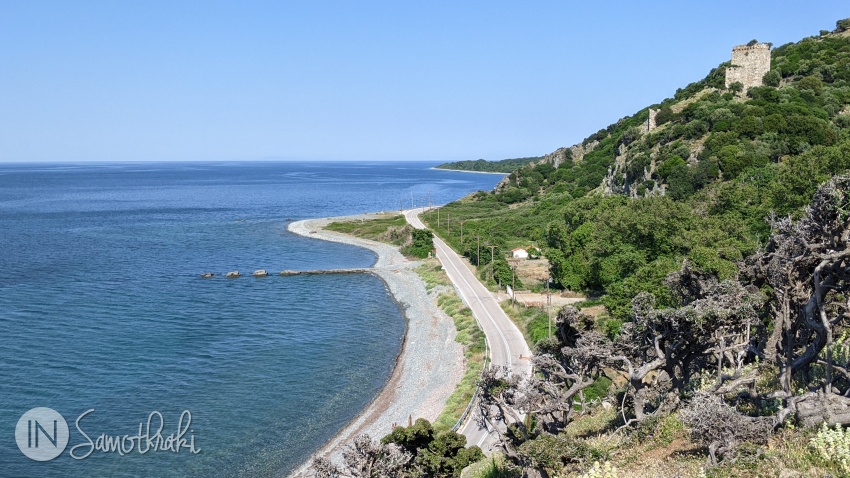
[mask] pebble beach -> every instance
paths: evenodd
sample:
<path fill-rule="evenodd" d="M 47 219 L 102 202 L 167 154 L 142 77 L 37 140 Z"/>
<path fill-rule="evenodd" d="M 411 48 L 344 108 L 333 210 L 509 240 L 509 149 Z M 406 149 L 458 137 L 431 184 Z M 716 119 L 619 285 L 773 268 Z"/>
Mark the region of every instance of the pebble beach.
<path fill-rule="evenodd" d="M 462 346 L 455 341 L 456 332 L 452 319 L 444 314 L 429 295 L 424 283 L 414 270 L 421 262 L 408 260 L 394 246 L 325 230 L 324 226 L 334 222 L 374 218 L 371 214 L 353 216 L 305 220 L 289 223 L 288 231 L 302 236 L 354 245 L 372 250 L 378 257 L 370 272 L 383 279 L 396 301 L 403 307 L 407 324 L 405 342 L 393 372 L 384 388 L 362 413 L 347 425 L 305 463 L 296 469 L 291 476 L 296 477 L 310 476 L 309 467 L 313 457 L 326 457 L 340 463 L 342 449 L 358 435 L 365 433 L 378 440 L 391 431 L 393 424 L 406 426 L 410 419 L 424 418 L 434 422 L 465 372 Z"/>

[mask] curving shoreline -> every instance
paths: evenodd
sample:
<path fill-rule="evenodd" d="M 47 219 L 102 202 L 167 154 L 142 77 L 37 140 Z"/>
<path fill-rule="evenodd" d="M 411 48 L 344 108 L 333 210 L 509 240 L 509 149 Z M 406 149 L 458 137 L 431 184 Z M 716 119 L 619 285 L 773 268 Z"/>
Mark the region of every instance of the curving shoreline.
<path fill-rule="evenodd" d="M 489 171 L 477 171 L 465 170 L 451 169 L 435 167 L 431 167 L 432 170 L 445 171 L 461 172 L 465 173 L 488 174 L 495 174 L 499 175 L 506 176 L 510 175 L 510 173 L 499 172 Z"/>
<path fill-rule="evenodd" d="M 425 288 L 423 281 L 413 270 L 420 262 L 408 260 L 393 246 L 322 229 L 331 222 L 374 218 L 374 213 L 351 216 L 302 220 L 288 224 L 288 231 L 302 236 L 363 247 L 376 252 L 377 260 L 370 271 L 383 280 L 396 301 L 402 305 L 407 323 L 407 329 L 401 351 L 392 374 L 382 390 L 365 409 L 304 463 L 291 473 L 292 477 L 308 476 L 310 462 L 316 457 L 328 457 L 335 461 L 340 461 L 343 447 L 359 434 L 367 433 L 374 439 L 379 439 L 391 431 L 393 423 L 406 426 L 409 418 L 425 418 L 433 422 L 439 415 L 464 373 L 464 359 L 462 346 L 455 341 L 456 331 L 452 320 L 439 310 Z"/>

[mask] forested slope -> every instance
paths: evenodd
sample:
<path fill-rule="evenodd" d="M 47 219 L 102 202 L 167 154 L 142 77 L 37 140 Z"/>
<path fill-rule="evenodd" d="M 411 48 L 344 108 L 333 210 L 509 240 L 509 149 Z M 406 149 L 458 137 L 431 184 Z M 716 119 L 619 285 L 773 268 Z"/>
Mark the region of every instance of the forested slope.
<path fill-rule="evenodd" d="M 850 96 L 850 19 L 837 22 L 837 30 L 775 48 L 764 85 L 743 90 L 741 83 L 725 86 L 725 64 L 718 65 L 703 79 L 677 91 L 674 96 L 609 125 L 573 147 L 561 149 L 507 176 L 493 192 L 480 192 L 426 215 L 431 227 L 482 268 L 482 276 L 508 283 L 512 272 L 501 251 L 535 242 L 550 261 L 556 285 L 601 296 L 607 312 L 595 317 L 569 306 L 558 312 L 554 334 L 535 343 L 535 376 L 525 381 L 499 370 L 489 370 L 482 381 L 479 413 L 499 434 L 507 459 L 499 470 L 494 463 L 481 476 L 566 476 L 587 471 L 592 460 L 603 459 L 631 469 L 629 476 L 642 476 L 650 468 L 660 476 L 812 476 L 850 476 L 850 433 L 839 428 L 850 423 Z M 670 459 L 649 460 L 640 452 L 672 447 Z M 694 453 L 708 457 L 708 468 L 693 463 Z M 618 476 L 609 463 L 605 476 Z M 822 424 L 839 427 L 811 431 Z"/>
<path fill-rule="evenodd" d="M 659 306 L 672 305 L 662 280 L 687 258 L 695 268 L 727 279 L 737 273 L 736 263 L 754 252 L 769 234 L 768 215 L 801 215 L 818 185 L 850 166 L 850 36 L 839 32 L 777 47 L 772 51 L 772 69 L 765 77 L 766 86 L 750 88 L 746 95 L 732 87 L 724 89 L 726 63 L 716 67 L 703 79 L 677 91 L 674 96 L 601 129 L 576 146 L 546 157 L 548 161 L 522 168 L 510 174 L 493 192 L 482 192 L 444 207 L 440 224 L 432 217 L 429 224 L 475 263 L 479 242 L 500 247 L 497 252 L 532 242 L 539 245 L 553 265 L 552 274 L 558 287 L 604 295 L 613 319 L 624 320 L 629 301 L 641 290 L 659 294 Z M 496 277 L 507 283 L 511 275 L 508 265 L 497 258 Z M 649 108 L 658 109 L 656 129 L 645 131 Z M 479 260 L 488 265 L 490 249 Z M 460 221 L 464 221 L 464 236 L 461 244 Z"/>
<path fill-rule="evenodd" d="M 558 311 L 552 329 L 533 343 L 535 376 L 524 379 L 497 368 L 485 371 L 479 384 L 478 414 L 498 436 L 505 457 L 481 460 L 466 471 L 470 478 L 600 476 L 850 476 L 850 420 L 850 19 L 838 21 L 836 30 L 774 49 L 764 85 L 744 91 L 741 84 L 725 85 L 725 64 L 661 102 L 607 126 L 571 148 L 562 148 L 508 175 L 494 191 L 477 193 L 424 215 L 432 229 L 481 267 L 482 278 L 509 284 L 513 275 L 502 251 L 536 243 L 551 263 L 556 286 L 600 295 L 607 311 L 594 317 L 570 305 Z M 349 449 L 350 471 L 377 464 L 394 467 L 392 476 L 456 476 L 469 460 L 459 435 L 436 441 L 424 423 L 396 429 L 378 449 L 365 440 Z M 319 476 L 341 476 L 335 468 Z"/>

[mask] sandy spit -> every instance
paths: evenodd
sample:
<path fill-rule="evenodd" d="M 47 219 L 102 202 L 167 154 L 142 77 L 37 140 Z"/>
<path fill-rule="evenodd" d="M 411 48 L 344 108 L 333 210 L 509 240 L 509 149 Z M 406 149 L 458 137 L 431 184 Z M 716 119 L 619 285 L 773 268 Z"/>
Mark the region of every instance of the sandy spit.
<path fill-rule="evenodd" d="M 374 439 L 379 439 L 390 432 L 393 424 L 406 426 L 410 417 L 414 420 L 421 417 L 433 422 L 439 415 L 464 373 L 464 360 L 462 347 L 455 341 L 456 331 L 452 320 L 439 309 L 426 290 L 424 283 L 413 270 L 421 262 L 408 260 L 393 246 L 322 229 L 331 222 L 374 218 L 373 213 L 354 216 L 304 220 L 291 223 L 288 227 L 290 232 L 307 237 L 359 246 L 375 251 L 378 258 L 372 269 L 375 274 L 384 280 L 393 296 L 404 308 L 407 321 L 407 331 L 404 345 L 393 372 L 383 390 L 362 412 L 308 460 L 294 471 L 290 477 L 312 477 L 309 467 L 313 457 L 326 457 L 340 464 L 342 450 L 356 435 L 367 433 Z"/>

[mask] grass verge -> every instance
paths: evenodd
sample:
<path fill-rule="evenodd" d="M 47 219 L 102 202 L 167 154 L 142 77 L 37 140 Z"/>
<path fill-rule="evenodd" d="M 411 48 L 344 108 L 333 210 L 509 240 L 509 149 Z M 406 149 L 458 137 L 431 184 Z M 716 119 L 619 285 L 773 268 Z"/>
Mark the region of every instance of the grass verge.
<path fill-rule="evenodd" d="M 442 290 L 437 297 L 437 304 L 447 315 L 453 319 L 457 332 L 455 340 L 463 346 L 466 365 L 466 369 L 463 377 L 448 400 L 442 412 L 434 424 L 435 429 L 451 429 L 460 418 L 475 393 L 484 362 L 485 338 L 483 333 L 472 315 L 471 310 L 465 306 L 457 295 L 442 267 L 436 259 L 430 259 L 415 270 L 426 284 L 426 288 L 430 291 L 440 286 Z"/>
<path fill-rule="evenodd" d="M 527 307 L 517 304 L 512 304 L 510 300 L 506 300 L 500 304 L 505 312 L 517 326 L 523 334 L 526 341 L 532 350 L 537 342 L 549 336 L 549 316 L 546 310 L 533 307 Z M 555 334 L 554 323 L 554 315 L 556 312 L 553 307 L 552 328 L 552 333 Z"/>

